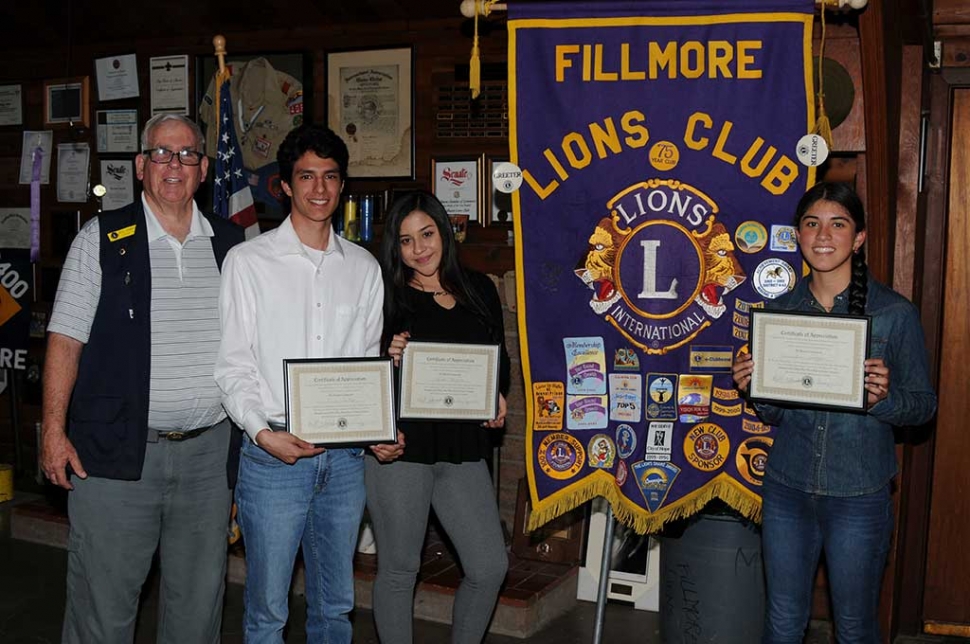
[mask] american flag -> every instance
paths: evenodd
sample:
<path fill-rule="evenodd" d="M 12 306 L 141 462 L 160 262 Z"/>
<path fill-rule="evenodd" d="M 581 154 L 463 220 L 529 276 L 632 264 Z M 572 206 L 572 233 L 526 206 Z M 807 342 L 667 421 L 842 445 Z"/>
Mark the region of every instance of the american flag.
<path fill-rule="evenodd" d="M 217 106 L 218 140 L 216 154 L 214 184 L 213 209 L 216 214 L 230 220 L 246 229 L 246 237 L 251 238 L 259 233 L 258 223 L 251 190 L 244 176 L 241 155 L 235 130 L 230 89 L 230 71 L 227 69 L 217 75 Z"/>

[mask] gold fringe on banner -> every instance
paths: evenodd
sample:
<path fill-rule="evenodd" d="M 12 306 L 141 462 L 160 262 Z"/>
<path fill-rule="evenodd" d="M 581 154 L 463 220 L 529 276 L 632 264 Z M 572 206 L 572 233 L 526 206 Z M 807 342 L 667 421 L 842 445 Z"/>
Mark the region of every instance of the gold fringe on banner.
<path fill-rule="evenodd" d="M 722 500 L 744 517 L 756 523 L 760 523 L 762 511 L 760 498 L 743 487 L 726 474 L 722 474 L 709 483 L 682 498 L 673 506 L 661 508 L 658 512 L 647 516 L 643 516 L 643 509 L 634 504 L 619 492 L 612 474 L 604 474 L 584 483 L 581 488 L 556 497 L 538 511 L 531 512 L 528 518 L 527 528 L 530 532 L 595 497 L 603 497 L 611 504 L 615 518 L 639 534 L 656 534 L 668 523 L 695 514 L 715 498 Z"/>

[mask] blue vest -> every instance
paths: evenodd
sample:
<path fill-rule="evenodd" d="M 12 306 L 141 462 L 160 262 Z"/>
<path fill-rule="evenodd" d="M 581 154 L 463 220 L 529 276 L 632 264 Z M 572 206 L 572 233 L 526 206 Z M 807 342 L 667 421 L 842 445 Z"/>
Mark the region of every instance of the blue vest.
<path fill-rule="evenodd" d="M 151 349 L 151 270 L 144 210 L 139 197 L 135 204 L 99 215 L 100 241 L 101 293 L 88 342 L 83 347 L 69 411 L 68 428 L 69 436 L 88 474 L 96 477 L 126 480 L 140 479 L 144 462 L 148 432 Z M 205 215 L 213 230 L 212 247 L 219 270 L 230 247 L 244 240 L 244 231 L 235 224 L 214 216 Z M 241 433 L 234 429 L 227 461 L 227 475 L 231 487 L 235 482 Z M 134 225 L 134 235 L 120 236 L 117 232 Z"/>

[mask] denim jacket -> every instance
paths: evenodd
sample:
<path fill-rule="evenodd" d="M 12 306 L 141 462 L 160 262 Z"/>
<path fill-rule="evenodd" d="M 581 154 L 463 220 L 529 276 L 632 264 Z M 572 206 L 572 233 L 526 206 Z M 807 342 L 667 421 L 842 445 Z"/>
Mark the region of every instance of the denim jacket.
<path fill-rule="evenodd" d="M 902 296 L 874 280 L 869 275 L 866 313 L 872 320 L 869 358 L 883 358 L 891 374 L 888 396 L 864 412 L 853 413 L 755 404 L 758 414 L 765 423 L 777 426 L 766 468 L 766 476 L 789 487 L 808 493 L 844 497 L 873 493 L 887 484 L 897 473 L 893 426 L 917 426 L 926 422 L 935 414 L 937 399 L 929 379 L 923 334 L 916 307 Z M 778 310 L 825 312 L 809 290 L 810 278 L 804 278 L 789 293 L 768 304 L 767 309 Z M 836 297 L 832 313 L 848 313 L 848 289 Z"/>

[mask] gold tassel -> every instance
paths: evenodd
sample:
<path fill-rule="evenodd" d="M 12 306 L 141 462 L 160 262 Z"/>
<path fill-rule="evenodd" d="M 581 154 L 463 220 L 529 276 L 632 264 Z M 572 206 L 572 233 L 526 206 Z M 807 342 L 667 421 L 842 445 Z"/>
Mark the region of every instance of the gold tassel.
<path fill-rule="evenodd" d="M 824 49 L 826 34 L 825 9 L 824 1 L 821 6 L 820 18 L 821 22 L 821 34 L 819 51 L 818 74 L 818 88 L 817 95 L 818 111 L 814 128 L 812 132 L 819 135 L 824 139 L 830 151 L 833 149 L 833 140 L 830 122 L 825 110 L 824 101 L 824 86 L 823 73 Z"/>
<path fill-rule="evenodd" d="M 824 108 L 824 99 L 822 94 L 819 94 L 818 100 L 819 106 L 818 115 L 816 121 L 816 125 L 813 133 L 819 134 L 825 141 L 830 151 L 833 149 L 833 139 L 830 122 Z"/>
<path fill-rule="evenodd" d="M 480 0 L 476 0 L 475 5 L 474 26 L 473 45 L 471 53 L 469 76 L 469 80 L 472 100 L 476 99 L 480 94 L 481 87 L 480 68 L 480 56 L 478 40 L 478 26 L 479 4 Z"/>

